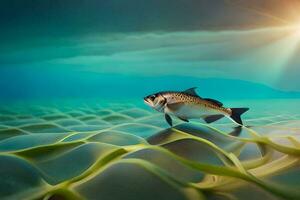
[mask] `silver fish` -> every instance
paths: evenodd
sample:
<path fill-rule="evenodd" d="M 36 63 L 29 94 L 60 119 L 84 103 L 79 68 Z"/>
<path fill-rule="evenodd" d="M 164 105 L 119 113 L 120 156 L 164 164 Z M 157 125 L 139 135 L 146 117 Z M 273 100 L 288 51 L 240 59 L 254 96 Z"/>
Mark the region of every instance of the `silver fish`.
<path fill-rule="evenodd" d="M 197 119 L 202 118 L 206 123 L 210 123 L 218 120 L 224 117 L 227 117 L 238 124 L 243 125 L 241 118 L 241 115 L 245 112 L 249 110 L 249 108 L 229 108 L 223 107 L 222 103 L 216 100 L 208 98 L 203 98 L 198 95 L 195 91 L 196 87 L 194 87 L 181 92 L 168 91 L 166 92 L 159 92 L 145 97 L 144 102 L 151 107 L 160 112 L 165 113 L 165 118 L 168 124 L 172 127 L 172 119 L 170 115 L 173 115 L 182 120 L 189 123 L 189 119 Z"/>

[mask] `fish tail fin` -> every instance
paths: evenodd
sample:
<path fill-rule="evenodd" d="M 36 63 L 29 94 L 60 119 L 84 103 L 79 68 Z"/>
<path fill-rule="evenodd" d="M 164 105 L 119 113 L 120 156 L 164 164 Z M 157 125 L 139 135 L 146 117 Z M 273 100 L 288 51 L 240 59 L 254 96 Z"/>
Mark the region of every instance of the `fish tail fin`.
<path fill-rule="evenodd" d="M 230 117 L 231 117 L 231 119 L 235 121 L 237 123 L 241 125 L 243 125 L 241 118 L 241 115 L 250 109 L 248 108 L 231 108 L 232 113 Z"/>

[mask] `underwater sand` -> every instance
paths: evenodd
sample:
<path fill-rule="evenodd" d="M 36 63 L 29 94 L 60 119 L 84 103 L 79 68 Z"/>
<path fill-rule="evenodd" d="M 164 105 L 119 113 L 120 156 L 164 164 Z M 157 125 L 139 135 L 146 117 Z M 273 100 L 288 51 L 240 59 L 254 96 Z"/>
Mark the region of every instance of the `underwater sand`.
<path fill-rule="evenodd" d="M 229 135 L 234 129 L 231 121 L 225 119 L 209 125 L 205 124 L 200 120 L 193 120 L 190 124 L 175 120 L 174 128 L 169 128 L 162 115 L 141 104 L 137 104 L 130 101 L 126 103 L 111 103 L 69 104 L 69 102 L 52 104 L 31 104 L 19 103 L 0 107 L 0 199 L 41 199 L 62 200 L 67 199 L 142 200 L 192 200 L 209 199 L 213 200 L 240 199 L 300 199 L 300 167 L 299 163 L 300 147 L 300 116 L 299 99 L 294 100 L 268 100 L 231 102 L 234 107 L 248 105 L 251 109 L 244 117 L 244 123 L 250 128 L 244 128 L 238 136 Z"/>

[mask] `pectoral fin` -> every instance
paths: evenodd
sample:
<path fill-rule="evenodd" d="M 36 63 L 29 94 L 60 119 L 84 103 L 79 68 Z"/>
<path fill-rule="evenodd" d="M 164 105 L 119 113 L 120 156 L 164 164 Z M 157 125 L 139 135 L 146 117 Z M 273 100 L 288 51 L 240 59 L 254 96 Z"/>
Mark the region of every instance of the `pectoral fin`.
<path fill-rule="evenodd" d="M 211 123 L 220 119 L 224 117 L 224 115 L 211 115 L 203 118 L 206 123 Z"/>
<path fill-rule="evenodd" d="M 171 115 L 165 114 L 165 118 L 167 122 L 170 126 L 174 126 L 172 124 L 172 118 L 169 116 Z"/>

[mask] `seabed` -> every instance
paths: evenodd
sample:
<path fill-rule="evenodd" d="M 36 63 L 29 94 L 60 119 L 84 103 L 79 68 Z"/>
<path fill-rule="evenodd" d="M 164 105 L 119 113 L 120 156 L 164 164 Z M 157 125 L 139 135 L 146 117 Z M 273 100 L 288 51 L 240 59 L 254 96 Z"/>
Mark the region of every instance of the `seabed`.
<path fill-rule="evenodd" d="M 209 199 L 213 200 L 258 199 L 300 199 L 300 169 L 299 165 L 300 145 L 300 115 L 297 110 L 293 109 L 293 105 L 297 105 L 297 101 L 285 100 L 292 109 L 273 111 L 266 109 L 258 113 L 254 110 L 245 116 L 244 123 L 248 126 L 243 128 L 239 134 L 233 134 L 235 124 L 228 120 L 208 125 L 194 119 L 190 124 L 175 120 L 175 127 L 169 128 L 162 115 L 145 107 L 127 103 L 99 105 L 94 104 L 90 105 L 82 104 L 74 106 L 64 105 L 37 105 L 25 106 L 19 104 L 1 107 L 0 128 L 0 199 L 4 200 L 21 199 L 58 200 L 80 199 L 123 200 L 151 200 L 155 199 L 164 200 L 194 200 Z M 267 105 L 262 102 L 258 103 L 254 101 L 253 105 Z"/>

